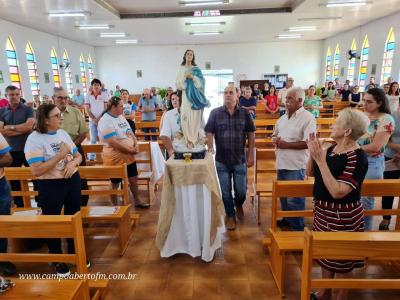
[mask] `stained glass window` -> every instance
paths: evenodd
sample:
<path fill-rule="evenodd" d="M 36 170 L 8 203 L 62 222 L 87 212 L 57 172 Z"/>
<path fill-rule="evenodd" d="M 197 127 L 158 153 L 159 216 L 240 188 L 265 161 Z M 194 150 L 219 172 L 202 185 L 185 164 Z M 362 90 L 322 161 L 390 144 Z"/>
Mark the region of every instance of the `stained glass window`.
<path fill-rule="evenodd" d="M 331 79 L 331 70 L 332 56 L 330 47 L 329 46 L 327 52 L 326 57 L 325 74 L 325 79 L 326 81 L 330 81 Z"/>
<path fill-rule="evenodd" d="M 339 77 L 339 73 L 340 55 L 340 49 L 338 44 L 337 44 L 334 57 L 334 64 L 333 75 L 333 79 L 335 79 Z"/>
<path fill-rule="evenodd" d="M 68 54 L 66 50 L 64 50 L 63 59 L 63 60 L 65 71 L 66 88 L 68 93 L 71 95 L 73 94 L 73 87 L 72 78 L 71 63 Z"/>
<path fill-rule="evenodd" d="M 61 80 L 60 76 L 59 67 L 58 61 L 57 54 L 54 48 L 52 48 L 51 51 L 51 60 L 52 74 L 55 88 L 56 87 L 60 87 L 61 85 Z"/>
<path fill-rule="evenodd" d="M 355 39 L 353 39 L 352 44 L 350 49 L 353 56 L 349 61 L 348 66 L 347 80 L 349 80 L 352 86 L 354 80 L 354 76 L 355 70 L 356 61 L 355 54 L 356 56 L 357 47 Z"/>
<path fill-rule="evenodd" d="M 362 46 L 360 63 L 359 76 L 359 86 L 361 91 L 363 91 L 365 86 L 367 75 L 368 58 L 369 52 L 369 43 L 367 35 L 366 35 L 364 39 L 363 46 Z"/>
<path fill-rule="evenodd" d="M 88 68 L 89 82 L 91 82 L 94 78 L 94 71 L 92 59 L 90 55 L 88 57 Z"/>
<path fill-rule="evenodd" d="M 19 64 L 18 60 L 15 46 L 10 36 L 7 39 L 6 46 L 6 50 L 7 58 L 9 69 L 11 84 L 21 89 L 21 81 L 19 69 Z"/>
<path fill-rule="evenodd" d="M 81 76 L 82 86 L 82 90 L 85 97 L 87 93 L 87 83 L 86 70 L 85 61 L 83 56 L 81 53 L 80 60 L 80 68 Z"/>
<path fill-rule="evenodd" d="M 33 96 L 38 95 L 40 95 L 40 91 L 38 75 L 37 64 L 36 57 L 33 50 L 31 43 L 30 44 L 29 40 L 26 46 L 26 59 L 31 88 L 32 94 Z"/>
<path fill-rule="evenodd" d="M 392 66 L 394 50 L 395 50 L 395 37 L 394 32 L 392 26 L 389 31 L 386 42 L 384 51 L 382 67 L 381 78 L 381 84 L 386 83 L 388 78 L 389 77 L 390 77 Z"/>

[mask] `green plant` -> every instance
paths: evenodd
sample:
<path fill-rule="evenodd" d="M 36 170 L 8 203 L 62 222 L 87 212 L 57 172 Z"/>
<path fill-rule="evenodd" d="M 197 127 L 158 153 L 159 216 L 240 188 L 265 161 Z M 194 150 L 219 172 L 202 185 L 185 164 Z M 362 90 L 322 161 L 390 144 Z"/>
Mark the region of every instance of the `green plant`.
<path fill-rule="evenodd" d="M 167 95 L 167 89 L 165 88 L 159 88 L 158 91 L 158 93 L 162 99 L 166 97 L 165 96 Z"/>

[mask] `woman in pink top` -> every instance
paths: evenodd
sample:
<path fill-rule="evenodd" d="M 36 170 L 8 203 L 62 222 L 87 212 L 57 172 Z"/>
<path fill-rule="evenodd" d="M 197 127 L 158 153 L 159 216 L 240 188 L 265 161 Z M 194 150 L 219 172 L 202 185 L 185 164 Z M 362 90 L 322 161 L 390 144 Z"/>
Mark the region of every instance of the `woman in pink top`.
<path fill-rule="evenodd" d="M 8 103 L 8 100 L 5 98 L 1 98 L 1 94 L 1 93 L 0 91 L 0 96 L 1 100 L 0 98 L 0 108 L 2 108 L 7 107 Z"/>
<path fill-rule="evenodd" d="M 268 93 L 265 97 L 265 109 L 266 113 L 269 113 L 274 114 L 278 111 L 279 107 L 278 106 L 276 93 L 276 89 L 274 85 L 271 85 Z"/>

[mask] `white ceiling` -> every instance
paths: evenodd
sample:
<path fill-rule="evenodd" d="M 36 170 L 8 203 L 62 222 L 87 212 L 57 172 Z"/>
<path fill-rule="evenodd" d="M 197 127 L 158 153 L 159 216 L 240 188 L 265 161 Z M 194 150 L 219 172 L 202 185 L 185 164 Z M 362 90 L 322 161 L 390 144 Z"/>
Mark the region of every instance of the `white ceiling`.
<path fill-rule="evenodd" d="M 105 2 L 111 5 L 117 12 L 125 14 L 164 12 L 177 12 L 202 9 L 182 7 L 178 4 L 178 0 L 18 0 L 0 0 L 0 18 L 46 32 L 95 46 L 109 46 L 114 45 L 114 40 L 110 38 L 99 38 L 98 33 L 103 32 L 125 32 L 129 34 L 128 39 L 138 39 L 140 44 L 149 45 L 227 43 L 281 41 L 276 39 L 276 35 L 286 33 L 287 28 L 291 26 L 299 26 L 314 25 L 318 27 L 317 31 L 303 33 L 303 40 L 316 40 L 323 39 L 364 24 L 381 17 L 400 11 L 400 0 L 371 0 L 372 4 L 360 7 L 330 8 L 319 6 L 327 0 L 233 0 L 229 3 L 218 7 L 210 6 L 204 9 L 244 9 L 293 7 L 293 13 L 279 13 L 236 15 L 232 16 L 210 17 L 205 19 L 210 20 L 226 21 L 226 25 L 218 26 L 202 27 L 201 30 L 222 30 L 224 34 L 216 36 L 193 36 L 188 33 L 196 30 L 183 24 L 195 18 L 120 19 L 118 15 L 95 2 Z M 91 12 L 90 16 L 75 18 L 49 18 L 46 13 L 53 11 L 68 11 L 71 10 L 83 10 Z M 79 30 L 74 27 L 79 24 L 105 24 L 110 24 L 115 27 L 108 30 Z M 326 18 L 339 15 L 343 20 L 298 21 L 299 18 L 306 18 L 313 17 Z"/>

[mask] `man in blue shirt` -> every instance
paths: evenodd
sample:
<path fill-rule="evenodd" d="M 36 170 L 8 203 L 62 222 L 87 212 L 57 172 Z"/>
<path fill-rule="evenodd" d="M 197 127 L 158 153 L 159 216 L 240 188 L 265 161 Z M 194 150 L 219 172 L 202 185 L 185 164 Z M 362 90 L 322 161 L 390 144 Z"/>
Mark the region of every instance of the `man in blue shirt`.
<path fill-rule="evenodd" d="M 250 87 L 246 87 L 245 89 L 244 96 L 243 95 L 240 99 L 239 105 L 247 111 L 248 111 L 252 119 L 255 119 L 257 102 L 256 98 L 252 96 L 252 91 Z"/>
<path fill-rule="evenodd" d="M 85 98 L 81 93 L 80 89 L 76 89 L 75 94 L 72 98 L 72 104 L 73 106 L 77 106 L 78 108 L 83 107 L 85 102 Z"/>
<path fill-rule="evenodd" d="M 139 101 L 139 111 L 141 111 L 141 122 L 149 122 L 156 121 L 156 112 L 158 109 L 158 102 L 157 98 L 151 95 L 151 91 L 148 89 L 144 89 L 143 94 Z M 153 133 L 157 132 L 157 128 L 151 127 L 147 127 L 149 128 L 142 128 L 142 131 L 146 133 L 152 132 Z M 153 135 L 152 137 L 151 135 L 151 140 L 157 141 L 157 136 Z M 150 140 L 150 136 L 145 136 L 145 140 Z"/>

